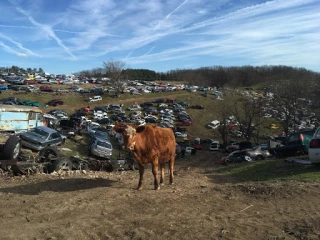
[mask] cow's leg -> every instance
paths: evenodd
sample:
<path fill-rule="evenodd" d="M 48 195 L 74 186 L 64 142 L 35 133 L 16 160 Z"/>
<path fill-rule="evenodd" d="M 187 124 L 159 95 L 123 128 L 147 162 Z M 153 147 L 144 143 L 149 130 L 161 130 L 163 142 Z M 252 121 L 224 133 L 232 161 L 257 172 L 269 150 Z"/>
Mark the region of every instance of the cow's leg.
<path fill-rule="evenodd" d="M 139 179 L 139 183 L 137 188 L 138 190 L 142 190 L 143 177 L 144 171 L 144 166 L 139 164 L 139 175 L 140 175 Z"/>
<path fill-rule="evenodd" d="M 173 171 L 174 173 L 174 161 L 175 159 L 176 158 L 172 157 L 169 162 L 169 166 L 170 178 L 170 184 L 173 184 L 174 180 Z"/>
<path fill-rule="evenodd" d="M 154 176 L 154 188 L 155 190 L 159 190 L 160 188 L 158 180 L 158 161 L 153 161 L 152 164 L 152 172 Z"/>
<path fill-rule="evenodd" d="M 161 163 L 160 165 L 161 173 L 160 181 L 160 185 L 163 185 L 164 183 L 164 177 L 165 167 L 165 163 Z"/>

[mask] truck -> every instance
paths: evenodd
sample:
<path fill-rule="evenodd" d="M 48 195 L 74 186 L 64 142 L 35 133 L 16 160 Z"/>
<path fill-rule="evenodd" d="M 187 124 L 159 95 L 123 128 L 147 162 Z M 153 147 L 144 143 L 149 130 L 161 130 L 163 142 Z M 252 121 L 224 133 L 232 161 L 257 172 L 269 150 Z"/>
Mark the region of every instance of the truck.
<path fill-rule="evenodd" d="M 294 156 L 307 155 L 308 153 L 309 144 L 315 132 L 315 130 L 308 130 L 306 131 L 296 132 L 288 135 L 286 141 L 281 141 L 283 142 L 273 140 L 269 140 L 269 152 L 278 157 L 290 157 Z"/>
<path fill-rule="evenodd" d="M 30 106 L 12 105 L 4 105 L 0 104 L 0 132 L 5 132 L 18 133 L 27 131 L 35 127 L 40 126 L 45 126 L 45 121 L 44 121 L 42 112 L 39 108 Z"/>

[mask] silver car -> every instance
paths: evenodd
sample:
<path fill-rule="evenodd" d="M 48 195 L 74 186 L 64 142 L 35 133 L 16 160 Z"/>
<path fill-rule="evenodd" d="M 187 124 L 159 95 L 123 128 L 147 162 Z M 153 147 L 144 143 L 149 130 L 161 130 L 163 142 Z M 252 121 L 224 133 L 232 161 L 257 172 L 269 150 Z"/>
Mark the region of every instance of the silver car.
<path fill-rule="evenodd" d="M 251 149 L 246 150 L 246 155 L 252 158 L 253 159 L 258 160 L 262 160 L 266 158 L 272 157 L 272 154 L 271 154 L 266 146 L 258 146 Z"/>
<path fill-rule="evenodd" d="M 67 138 L 59 132 L 53 129 L 43 126 L 39 126 L 29 131 L 25 132 L 20 135 L 22 146 L 29 148 L 33 150 L 39 151 L 43 149 L 48 146 L 57 146 L 63 144 L 66 140 Z"/>
<path fill-rule="evenodd" d="M 112 145 L 108 140 L 99 138 L 95 138 L 92 142 L 90 146 L 90 152 L 92 155 L 108 159 L 110 159 L 112 155 Z"/>

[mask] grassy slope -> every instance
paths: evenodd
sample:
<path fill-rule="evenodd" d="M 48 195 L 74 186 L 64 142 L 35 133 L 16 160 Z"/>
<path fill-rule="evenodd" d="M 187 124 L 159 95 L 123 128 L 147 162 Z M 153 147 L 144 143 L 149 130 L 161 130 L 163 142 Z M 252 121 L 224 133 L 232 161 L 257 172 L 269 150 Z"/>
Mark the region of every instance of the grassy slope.
<path fill-rule="evenodd" d="M 150 101 L 157 98 L 168 98 L 170 97 L 188 102 L 190 105 L 201 104 L 205 106 L 205 110 L 186 109 L 196 124 L 187 127 L 188 138 L 192 140 L 196 137 L 216 139 L 219 140 L 219 136 L 215 130 L 207 129 L 205 126 L 211 121 L 219 118 L 218 110 L 221 106 L 221 101 L 215 100 L 209 93 L 207 97 L 203 97 L 201 92 L 192 93 L 184 91 L 174 92 L 149 94 L 145 94 L 141 96 L 134 96 L 125 94 L 116 99 L 104 96 L 102 103 L 90 103 L 90 107 L 101 106 L 105 106 L 111 103 L 123 103 L 125 108 L 135 103 L 139 104 L 145 101 Z M 315 167 L 311 167 L 299 166 L 286 163 L 282 160 L 267 160 L 265 161 L 219 167 L 218 170 L 220 174 L 230 175 L 239 182 L 256 181 L 286 181 L 290 180 L 305 181 L 315 181 L 320 180 L 319 169 Z M 65 110 L 70 114 L 81 107 L 89 105 L 86 100 L 88 96 L 83 96 L 73 93 L 56 96 L 52 94 L 47 94 L 35 95 L 34 93 L 22 94 L 18 94 L 14 92 L 7 91 L 2 93 L 2 97 L 12 96 L 16 96 L 23 100 L 39 101 L 42 106 L 48 101 L 54 98 L 60 98 L 65 101 L 65 105 L 57 107 Z M 64 147 L 72 148 L 72 152 L 62 152 L 67 156 L 73 156 L 77 155 L 81 157 L 88 157 L 87 141 L 89 137 L 85 133 L 83 134 L 84 140 L 80 143 L 76 143 L 68 140 Z M 117 159 L 119 155 L 119 151 L 115 148 L 113 159 Z M 265 132 L 270 134 L 277 133 L 277 130 L 271 131 L 265 128 Z M 268 126 L 273 120 L 269 118 L 263 125 Z M 48 107 L 44 112 L 54 109 L 54 107 Z M 120 154 L 125 154 L 122 150 Z"/>

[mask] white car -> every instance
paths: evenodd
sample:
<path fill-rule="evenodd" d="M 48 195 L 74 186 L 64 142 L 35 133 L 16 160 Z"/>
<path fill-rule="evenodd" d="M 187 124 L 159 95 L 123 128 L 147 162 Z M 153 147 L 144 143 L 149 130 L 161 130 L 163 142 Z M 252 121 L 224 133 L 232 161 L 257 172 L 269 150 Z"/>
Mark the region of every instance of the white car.
<path fill-rule="evenodd" d="M 218 151 L 220 147 L 220 145 L 219 141 L 212 141 L 209 148 L 210 151 Z"/>
<path fill-rule="evenodd" d="M 315 132 L 309 144 L 308 154 L 309 156 L 309 160 L 314 164 L 320 163 L 320 126 Z"/>
<path fill-rule="evenodd" d="M 69 90 L 64 88 L 60 88 L 55 91 L 57 92 L 62 92 L 69 93 Z"/>
<path fill-rule="evenodd" d="M 100 96 L 95 96 L 91 98 L 89 98 L 89 102 L 91 102 L 102 101 L 102 97 Z"/>
<path fill-rule="evenodd" d="M 186 134 L 179 132 L 175 132 L 175 137 L 178 138 L 187 138 L 187 134 Z"/>
<path fill-rule="evenodd" d="M 141 110 L 141 107 L 140 106 L 136 104 L 137 105 L 132 105 L 132 106 L 127 108 L 127 110 L 132 111 L 136 111 Z"/>
<path fill-rule="evenodd" d="M 146 125 L 146 121 L 144 119 L 140 119 L 136 121 L 136 125 L 139 126 L 141 126 Z"/>
<path fill-rule="evenodd" d="M 143 89 L 142 92 L 145 93 L 151 93 L 151 91 L 147 89 Z"/>
<path fill-rule="evenodd" d="M 97 119 L 102 119 L 106 117 L 107 117 L 107 113 L 102 111 L 95 111 L 94 113 L 94 117 L 92 118 Z"/>
<path fill-rule="evenodd" d="M 209 127 L 207 128 L 215 129 L 219 127 L 220 125 L 220 121 L 216 120 L 215 120 L 211 122 L 207 125 Z"/>

